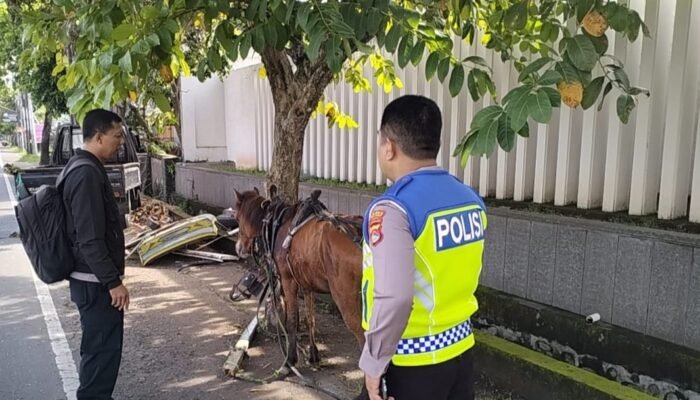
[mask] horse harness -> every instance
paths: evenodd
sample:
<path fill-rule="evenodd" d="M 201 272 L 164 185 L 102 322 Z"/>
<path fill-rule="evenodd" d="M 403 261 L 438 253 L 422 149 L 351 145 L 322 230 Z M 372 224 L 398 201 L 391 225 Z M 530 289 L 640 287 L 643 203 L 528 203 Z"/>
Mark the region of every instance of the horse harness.
<path fill-rule="evenodd" d="M 299 283 L 296 278 L 288 256 L 288 252 L 294 237 L 307 223 L 314 219 L 331 222 L 335 228 L 346 234 L 360 249 L 363 236 L 353 233 L 361 230 L 361 224 L 338 217 L 329 212 L 327 208 L 319 199 L 321 191 L 316 189 L 309 197 L 302 201 L 296 209 L 295 214 L 291 221 L 288 232 L 282 244 L 282 248 L 287 252 L 287 260 L 289 269 L 295 280 Z M 279 277 L 279 273 L 274 256 L 275 244 L 280 230 L 284 222 L 285 217 L 291 208 L 280 197 L 276 196 L 270 200 L 265 201 L 262 205 L 266 212 L 262 223 L 261 234 L 255 238 L 253 256 L 258 265 L 262 264 L 270 282 L 275 284 Z"/>

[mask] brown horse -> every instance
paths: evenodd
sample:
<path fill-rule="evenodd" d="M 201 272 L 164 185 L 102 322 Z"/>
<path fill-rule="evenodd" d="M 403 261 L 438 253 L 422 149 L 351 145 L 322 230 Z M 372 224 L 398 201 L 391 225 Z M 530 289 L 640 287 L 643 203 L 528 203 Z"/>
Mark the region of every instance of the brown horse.
<path fill-rule="evenodd" d="M 273 253 L 282 284 L 282 294 L 284 298 L 285 327 L 289 336 L 288 349 L 288 364 L 293 365 L 297 362 L 298 293 L 301 288 L 306 308 L 306 315 L 310 341 L 309 362 L 316 365 L 320 360 L 315 341 L 315 326 L 314 293 L 330 293 L 340 311 L 345 324 L 357 339 L 360 349 L 364 344 L 364 337 L 361 325 L 361 301 L 360 296 L 362 260 L 361 251 L 349 236 L 336 227 L 332 222 L 314 217 L 295 232 L 290 245 L 285 249 L 283 244 L 290 230 L 291 223 L 299 207 L 298 203 L 287 208 L 274 242 Z M 239 237 L 236 247 L 239 256 L 245 258 L 252 254 L 255 239 L 262 234 L 263 224 L 270 202 L 261 196 L 256 187 L 255 191 L 236 192 L 234 214 L 239 224 Z M 337 216 L 342 220 L 361 223 L 362 217 Z M 352 233 L 359 235 L 359 228 Z"/>

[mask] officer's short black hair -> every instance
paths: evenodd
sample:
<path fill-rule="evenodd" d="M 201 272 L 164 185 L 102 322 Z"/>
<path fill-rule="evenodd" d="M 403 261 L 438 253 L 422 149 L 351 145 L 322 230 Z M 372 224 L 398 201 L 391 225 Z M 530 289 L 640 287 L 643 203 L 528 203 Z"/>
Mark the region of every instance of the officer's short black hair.
<path fill-rule="evenodd" d="M 408 157 L 419 160 L 436 158 L 440 148 L 442 125 L 442 118 L 440 110 L 436 103 L 430 99 L 423 96 L 413 95 L 405 95 L 394 100 L 387 105 L 382 116 L 381 125 L 381 134 L 395 141 Z"/>
<path fill-rule="evenodd" d="M 94 109 L 87 113 L 83 121 L 82 127 L 83 139 L 86 141 L 94 137 L 98 133 L 105 133 L 114 127 L 114 125 L 122 123 L 122 118 L 114 112 L 102 109 Z"/>

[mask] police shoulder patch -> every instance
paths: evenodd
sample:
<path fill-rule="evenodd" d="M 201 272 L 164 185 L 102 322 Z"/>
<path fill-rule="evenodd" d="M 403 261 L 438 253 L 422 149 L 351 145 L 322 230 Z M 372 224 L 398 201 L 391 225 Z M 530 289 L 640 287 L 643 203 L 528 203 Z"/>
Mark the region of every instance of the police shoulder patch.
<path fill-rule="evenodd" d="M 382 210 L 376 210 L 371 213 L 370 217 L 368 233 L 371 245 L 374 246 L 378 245 L 383 239 L 383 220 L 385 212 Z"/>

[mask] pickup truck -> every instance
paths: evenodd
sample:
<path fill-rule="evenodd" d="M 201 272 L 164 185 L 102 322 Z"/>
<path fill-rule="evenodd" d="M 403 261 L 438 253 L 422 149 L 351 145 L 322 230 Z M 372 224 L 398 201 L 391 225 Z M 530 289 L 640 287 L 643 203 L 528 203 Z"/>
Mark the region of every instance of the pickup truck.
<path fill-rule="evenodd" d="M 125 215 L 140 207 L 141 177 L 141 164 L 146 155 L 140 152 L 140 141 L 129 129 L 125 127 L 124 142 L 116 156 L 105 165 L 106 171 L 114 191 L 121 215 Z M 44 184 L 55 185 L 58 176 L 68 161 L 74 154 L 76 149 L 82 147 L 83 139 L 81 128 L 76 125 L 65 124 L 58 126 L 53 144 L 50 165 L 20 170 L 16 177 L 17 186 L 22 197 L 21 187 L 25 188 L 24 197 L 34 192 Z"/>

